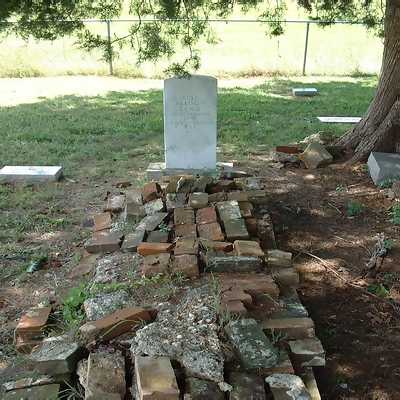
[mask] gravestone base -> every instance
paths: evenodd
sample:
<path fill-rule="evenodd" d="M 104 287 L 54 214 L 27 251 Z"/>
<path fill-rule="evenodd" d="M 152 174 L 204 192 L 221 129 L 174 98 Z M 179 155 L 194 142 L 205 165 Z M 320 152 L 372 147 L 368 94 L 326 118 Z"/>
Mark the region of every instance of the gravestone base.
<path fill-rule="evenodd" d="M 216 162 L 216 169 L 186 169 L 166 168 L 165 162 L 158 162 L 156 163 L 150 163 L 146 171 L 147 176 L 148 180 L 160 180 L 163 176 L 186 175 L 213 175 L 217 173 L 217 172 L 232 171 L 234 166 L 233 163 L 225 162 Z"/>

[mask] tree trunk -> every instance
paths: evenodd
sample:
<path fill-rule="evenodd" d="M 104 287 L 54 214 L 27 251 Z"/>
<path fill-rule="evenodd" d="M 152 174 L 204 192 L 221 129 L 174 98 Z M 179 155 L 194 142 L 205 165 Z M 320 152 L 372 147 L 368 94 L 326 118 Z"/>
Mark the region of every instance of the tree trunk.
<path fill-rule="evenodd" d="M 386 7 L 384 27 L 385 31 L 384 48 L 383 58 L 379 81 L 375 96 L 370 105 L 366 114 L 356 126 L 339 139 L 337 144 L 350 148 L 355 151 L 351 162 L 354 162 L 366 159 L 371 151 L 379 151 L 392 152 L 397 150 L 398 142 L 400 145 L 400 0 L 386 0 Z"/>

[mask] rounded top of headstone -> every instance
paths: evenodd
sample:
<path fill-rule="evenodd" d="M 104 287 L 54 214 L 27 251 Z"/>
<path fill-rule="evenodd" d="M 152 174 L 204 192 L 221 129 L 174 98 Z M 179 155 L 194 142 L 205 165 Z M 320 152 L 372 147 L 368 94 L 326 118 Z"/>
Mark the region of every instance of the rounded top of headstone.
<path fill-rule="evenodd" d="M 217 78 L 216 78 L 212 76 L 203 75 L 195 74 L 191 74 L 180 77 L 178 76 L 168 78 L 164 80 L 164 82 L 184 80 L 206 80 L 213 81 L 217 82 Z"/>

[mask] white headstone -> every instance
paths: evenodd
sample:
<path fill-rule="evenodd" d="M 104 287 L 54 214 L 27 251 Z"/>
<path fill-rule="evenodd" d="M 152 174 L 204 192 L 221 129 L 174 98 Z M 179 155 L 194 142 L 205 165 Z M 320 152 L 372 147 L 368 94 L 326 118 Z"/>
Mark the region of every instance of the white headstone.
<path fill-rule="evenodd" d="M 0 171 L 0 182 L 12 182 L 21 181 L 29 183 L 50 181 L 56 181 L 60 179 L 62 175 L 63 171 L 62 166 L 4 166 Z"/>
<path fill-rule="evenodd" d="M 164 132 L 166 169 L 208 169 L 212 170 L 216 168 L 216 146 L 217 124 L 217 81 L 214 77 L 195 75 L 188 78 L 171 78 L 164 81 Z"/>
<path fill-rule="evenodd" d="M 361 117 L 317 117 L 320 122 L 327 123 L 344 123 L 355 124 L 361 121 Z"/>
<path fill-rule="evenodd" d="M 315 88 L 293 88 L 292 91 L 293 96 L 308 97 L 316 96 L 318 94 L 318 90 Z"/>

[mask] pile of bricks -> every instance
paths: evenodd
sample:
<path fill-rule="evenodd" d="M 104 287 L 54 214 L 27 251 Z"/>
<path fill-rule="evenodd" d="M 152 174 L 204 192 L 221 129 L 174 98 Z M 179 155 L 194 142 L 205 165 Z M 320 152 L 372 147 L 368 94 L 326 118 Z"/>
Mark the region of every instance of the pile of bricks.
<path fill-rule="evenodd" d="M 212 276 L 219 283 L 220 311 L 227 318 L 223 334 L 236 356 L 225 363 L 228 385 L 187 376 L 176 371 L 176 361 L 165 357 L 135 356 L 134 363 L 133 392 L 137 399 L 222 399 L 265 399 L 268 392 L 275 400 L 298 399 L 320 399 L 312 368 L 324 366 L 325 362 L 324 350 L 314 331 L 314 324 L 298 297 L 299 275 L 294 266 L 291 253 L 277 249 L 271 217 L 260 204 L 266 204 L 268 197 L 261 180 L 253 177 L 217 180 L 207 176 L 169 176 L 158 182 L 149 182 L 141 189 L 130 189 L 108 198 L 104 211 L 93 217 L 93 234 L 85 245 L 86 251 L 93 254 L 116 252 L 140 254 L 140 263 L 136 272 L 139 277 L 149 277 L 160 274 L 179 274 L 193 280 Z M 89 354 L 81 382 L 85 389 L 85 399 L 106 398 L 122 400 L 127 393 L 125 371 L 125 360 L 123 356 L 97 351 Z M 72 374 L 77 360 L 85 357 L 72 345 L 72 353 L 64 350 L 64 357 L 56 357 L 51 351 L 38 356 L 41 347 L 49 345 L 43 333 L 52 309 L 32 309 L 22 318 L 16 330 L 17 346 L 21 351 L 32 352 L 29 357 L 45 365 L 41 371 L 51 376 L 55 374 L 48 365 L 56 366 L 61 358 L 65 367 L 61 368 L 62 373 Z M 155 311 L 143 308 L 126 307 L 95 321 L 88 321 L 79 328 L 80 335 L 89 350 L 99 342 L 107 342 L 127 332 L 132 332 L 144 321 L 155 319 Z M 108 371 L 113 371 L 112 384 L 108 375 Z M 121 220 L 125 225 L 125 230 L 121 230 Z M 67 355 L 75 362 L 67 362 Z"/>

